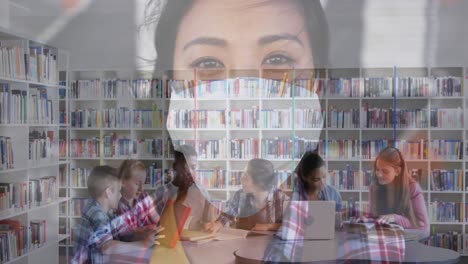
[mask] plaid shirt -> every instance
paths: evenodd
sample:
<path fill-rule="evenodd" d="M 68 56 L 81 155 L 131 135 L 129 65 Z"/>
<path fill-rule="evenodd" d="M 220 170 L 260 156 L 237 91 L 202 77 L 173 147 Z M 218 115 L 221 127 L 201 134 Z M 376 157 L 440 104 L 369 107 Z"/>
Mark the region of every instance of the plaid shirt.
<path fill-rule="evenodd" d="M 82 216 L 77 226 L 75 234 L 75 253 L 71 263 L 105 263 L 101 249 L 104 244 L 115 239 L 117 240 L 119 236 L 128 235 L 130 232 L 128 225 L 125 219 L 128 219 L 128 214 L 116 217 L 104 211 L 96 200 L 92 199 L 89 199 L 84 208 Z"/>
<path fill-rule="evenodd" d="M 377 226 L 375 231 L 368 236 L 364 234 L 345 234 L 344 241 L 342 244 L 344 248 L 339 250 L 339 259 L 349 260 L 356 259 L 361 259 L 375 261 L 394 261 L 398 262 L 404 260 L 405 242 L 402 230 L 387 229 Z M 283 219 L 281 228 L 278 231 L 277 235 L 288 239 L 288 242 L 280 243 L 276 240 L 272 240 L 264 252 L 264 261 L 268 261 L 283 262 L 281 261 L 294 262 L 302 260 L 302 253 L 304 249 L 304 241 L 307 225 L 306 225 L 309 212 L 308 204 L 294 203 L 292 202 L 289 207 L 288 216 Z M 332 187 L 325 185 L 319 195 L 319 200 L 336 200 L 336 212 L 341 212 L 341 198 L 338 192 Z M 296 180 L 296 185 L 292 197 L 292 201 L 307 201 L 308 197 L 304 187 L 300 181 Z"/>
<path fill-rule="evenodd" d="M 132 206 L 122 197 L 119 202 L 117 212 L 116 210 L 117 215 L 122 215 L 127 213 L 130 215 L 126 221 L 128 225 L 132 228 L 142 227 L 147 225 L 156 224 L 159 222 L 160 215 L 158 213 L 155 209 L 153 196 L 152 197 L 145 193 L 143 193 L 136 199 L 134 199 Z"/>
<path fill-rule="evenodd" d="M 232 224 L 235 218 L 251 216 L 257 213 L 259 210 L 254 204 L 254 196 L 251 194 L 245 194 L 242 189 L 236 192 L 231 199 L 226 203 L 226 208 L 222 214 L 218 217 L 217 221 L 220 221 L 224 226 L 229 222 Z M 268 194 L 266 201 L 266 211 L 268 215 L 266 216 L 268 223 L 281 223 L 283 218 L 283 202 L 289 200 L 289 197 L 284 194 L 280 189 L 272 189 Z"/>

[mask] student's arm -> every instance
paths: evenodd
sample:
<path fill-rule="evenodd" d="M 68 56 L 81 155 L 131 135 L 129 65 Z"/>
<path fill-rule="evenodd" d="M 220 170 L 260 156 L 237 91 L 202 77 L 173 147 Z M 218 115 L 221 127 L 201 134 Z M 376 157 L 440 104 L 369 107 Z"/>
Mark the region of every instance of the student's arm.
<path fill-rule="evenodd" d="M 266 224 L 255 224 L 255 226 L 251 229 L 254 231 L 276 231 L 281 227 L 281 223 L 270 223 Z"/>
<path fill-rule="evenodd" d="M 410 185 L 411 201 L 412 205 L 417 221 L 418 221 L 417 226 L 413 226 L 409 219 L 404 216 L 400 215 L 395 215 L 395 221 L 397 224 L 409 229 L 417 229 L 429 232 L 429 226 L 428 221 L 427 210 L 425 204 L 423 195 L 420 187 L 418 183 L 415 182 Z"/>
<path fill-rule="evenodd" d="M 206 232 L 217 232 L 224 226 L 229 222 L 233 220 L 237 214 L 239 206 L 240 196 L 240 192 L 241 194 L 242 190 L 238 190 L 234 195 L 227 203 L 226 206 L 225 211 L 220 214 L 216 221 L 207 223 L 204 225 L 203 230 Z"/>

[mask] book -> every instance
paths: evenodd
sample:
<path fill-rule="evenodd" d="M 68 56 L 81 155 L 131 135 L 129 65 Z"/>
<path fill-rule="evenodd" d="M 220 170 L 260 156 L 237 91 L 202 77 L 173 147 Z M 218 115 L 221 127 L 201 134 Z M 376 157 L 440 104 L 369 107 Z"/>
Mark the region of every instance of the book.
<path fill-rule="evenodd" d="M 204 240 L 212 241 L 210 240 L 220 241 L 240 239 L 244 239 L 248 236 L 259 235 L 268 235 L 272 236 L 276 233 L 273 231 L 257 231 L 238 229 L 223 227 L 216 233 L 210 233 L 201 231 L 183 230 L 181 234 L 181 240 L 186 241 L 196 242 Z"/>
<path fill-rule="evenodd" d="M 404 228 L 402 226 L 392 223 L 388 223 L 382 224 L 375 222 L 377 221 L 363 222 L 363 223 L 348 221 L 344 221 L 343 223 L 343 227 L 346 232 L 353 233 L 357 233 L 368 234 L 376 231 L 376 229 L 395 229 L 399 230 L 404 231 Z"/>

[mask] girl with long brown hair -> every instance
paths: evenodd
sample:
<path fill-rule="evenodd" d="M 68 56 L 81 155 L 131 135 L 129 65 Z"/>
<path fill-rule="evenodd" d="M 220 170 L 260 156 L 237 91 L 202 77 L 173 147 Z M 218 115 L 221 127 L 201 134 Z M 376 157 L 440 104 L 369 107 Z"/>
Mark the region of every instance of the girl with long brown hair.
<path fill-rule="evenodd" d="M 420 185 L 411 176 L 408 170 L 406 162 L 402 154 L 397 148 L 391 147 L 385 147 L 378 155 L 374 163 L 374 171 L 371 185 L 369 186 L 370 200 L 370 212 L 372 216 L 377 217 L 377 222 L 384 223 L 395 223 L 407 229 L 417 229 L 429 231 L 428 217 L 423 195 Z"/>

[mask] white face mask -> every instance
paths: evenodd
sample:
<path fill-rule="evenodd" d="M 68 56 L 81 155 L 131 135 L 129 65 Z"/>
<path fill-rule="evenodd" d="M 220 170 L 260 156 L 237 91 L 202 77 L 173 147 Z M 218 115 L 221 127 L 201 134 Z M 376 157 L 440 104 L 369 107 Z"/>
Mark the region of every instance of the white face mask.
<path fill-rule="evenodd" d="M 276 170 L 290 171 L 295 165 L 290 164 L 294 158 L 297 162 L 306 150 L 314 150 L 317 145 L 323 123 L 322 108 L 316 91 L 316 87 L 309 89 L 310 80 L 295 80 L 295 84 L 291 85 L 289 81 L 267 79 L 251 77 L 206 81 L 199 81 L 194 88 L 194 81 L 175 80 L 167 82 L 171 93 L 171 98 L 168 109 L 167 129 L 175 147 L 186 144 L 194 146 L 198 154 L 199 165 L 201 170 L 222 171 L 228 169 L 228 162 L 231 170 L 242 170 L 249 159 L 256 157 L 272 160 L 281 160 L 281 162 L 274 162 Z M 209 188 L 218 188 L 210 182 L 208 173 L 207 177 L 197 177 L 197 185 Z M 223 189 L 227 184 L 226 180 L 230 179 L 229 172 L 224 172 L 225 177 Z M 286 147 L 280 154 L 278 148 Z M 296 154 L 291 156 L 293 146 Z M 295 138 L 295 144 L 289 143 Z M 193 113 L 198 112 L 198 119 Z M 256 152 L 251 151 L 256 145 Z M 177 177 L 174 171 L 173 178 Z"/>

